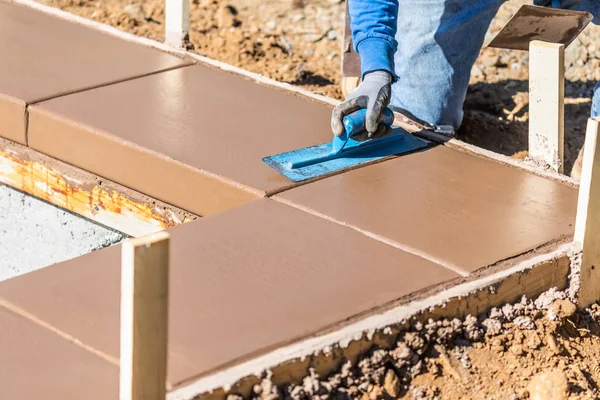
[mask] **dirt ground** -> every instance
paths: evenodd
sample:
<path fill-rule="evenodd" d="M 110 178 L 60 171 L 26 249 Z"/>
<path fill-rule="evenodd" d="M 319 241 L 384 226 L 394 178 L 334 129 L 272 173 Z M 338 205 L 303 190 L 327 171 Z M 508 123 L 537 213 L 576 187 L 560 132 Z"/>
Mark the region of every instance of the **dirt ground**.
<path fill-rule="evenodd" d="M 334 399 L 385 400 L 394 399 L 433 400 L 438 399 L 509 400 L 526 399 L 537 400 L 600 399 L 600 307 L 597 303 L 585 311 L 576 311 L 575 305 L 566 298 L 552 298 L 557 292 L 551 292 L 549 297 L 542 296 L 534 301 L 523 299 L 518 303 L 493 310 L 479 319 L 469 316 L 463 320 L 447 320 L 425 323 L 413 322 L 409 328 L 398 335 L 396 347 L 389 349 L 375 347 L 354 366 L 349 361 L 329 377 L 320 377 L 313 371 L 301 384 L 281 388 L 272 385 L 267 375 L 254 389 L 254 400 L 301 400 Z M 241 400 L 241 396 L 231 395 L 227 400 Z"/>
<path fill-rule="evenodd" d="M 301 86 L 318 93 L 341 99 L 340 51 L 342 42 L 345 2 L 340 0 L 192 0 L 190 41 L 197 53 L 282 81 Z M 493 151 L 518 158 L 526 157 L 528 112 L 527 101 L 528 53 L 522 52 L 488 49 L 484 47 L 472 72 L 471 85 L 465 105 L 466 116 L 458 137 L 462 140 Z M 591 25 L 567 51 L 567 64 L 565 152 L 566 172 L 570 171 L 584 140 L 585 122 L 589 115 L 593 87 L 600 78 L 600 28 Z M 85 17 L 109 24 L 135 34 L 161 40 L 164 35 L 164 0 L 39 0 L 39 1 Z M 510 0 L 501 9 L 491 26 L 486 39 L 486 43 L 494 36 L 521 5 L 530 0 Z"/>

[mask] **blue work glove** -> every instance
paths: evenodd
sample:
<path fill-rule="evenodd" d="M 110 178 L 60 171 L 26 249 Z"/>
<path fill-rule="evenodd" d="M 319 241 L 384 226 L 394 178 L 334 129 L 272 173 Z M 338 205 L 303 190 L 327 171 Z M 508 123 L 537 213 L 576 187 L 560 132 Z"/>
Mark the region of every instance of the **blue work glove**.
<path fill-rule="evenodd" d="M 365 124 L 369 139 L 380 136 L 387 132 L 387 128 L 384 124 L 380 124 L 383 110 L 389 105 L 391 94 L 391 90 L 392 78 L 391 74 L 385 71 L 373 71 L 365 75 L 363 81 L 346 99 L 343 103 L 339 104 L 333 111 L 331 122 L 332 131 L 335 136 L 339 136 L 344 132 L 343 119 L 345 116 L 353 113 L 363 108 L 367 108 Z"/>

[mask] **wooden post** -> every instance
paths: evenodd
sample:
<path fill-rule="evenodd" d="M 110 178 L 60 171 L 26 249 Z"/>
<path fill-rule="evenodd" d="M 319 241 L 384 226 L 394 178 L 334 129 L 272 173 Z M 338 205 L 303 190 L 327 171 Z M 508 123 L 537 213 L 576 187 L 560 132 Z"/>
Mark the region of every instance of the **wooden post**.
<path fill-rule="evenodd" d="M 532 41 L 530 45 L 529 90 L 529 157 L 550 166 L 555 172 L 563 173 L 564 169 L 564 77 L 565 69 L 564 64 L 565 46 L 561 44 L 538 41 Z"/>
<path fill-rule="evenodd" d="M 189 0 L 165 0 L 165 44 L 180 48 L 186 48 L 189 41 Z"/>
<path fill-rule="evenodd" d="M 120 400 L 165 400 L 166 391 L 168 314 L 169 256 L 169 235 L 165 232 L 159 232 L 151 235 L 126 241 L 122 248 L 121 315 L 120 384 Z"/>
<path fill-rule="evenodd" d="M 582 171 L 580 183 L 579 196 L 574 241 L 578 249 L 582 251 L 579 303 L 579 307 L 586 307 L 600 299 L 600 143 L 598 139 L 600 128 L 600 118 L 594 118 L 588 120 L 584 151 Z"/>

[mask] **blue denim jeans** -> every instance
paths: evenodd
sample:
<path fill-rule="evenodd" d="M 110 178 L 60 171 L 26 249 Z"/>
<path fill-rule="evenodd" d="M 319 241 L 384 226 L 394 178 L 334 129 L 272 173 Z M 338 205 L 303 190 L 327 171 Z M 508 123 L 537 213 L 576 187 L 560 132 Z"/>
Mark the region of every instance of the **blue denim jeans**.
<path fill-rule="evenodd" d="M 463 117 L 463 104 L 466 96 L 471 70 L 483 44 L 486 33 L 492 20 L 505 0 L 399 0 L 399 14 L 397 35 L 398 49 L 395 55 L 395 70 L 399 80 L 394 84 L 390 106 L 397 111 L 402 111 L 421 121 L 436 125 L 448 125 L 456 129 L 461 125 Z M 595 17 L 594 23 L 600 22 L 600 0 L 533 0 L 534 4 L 590 11 Z M 600 84 L 594 94 L 594 105 L 592 109 L 600 112 Z"/>

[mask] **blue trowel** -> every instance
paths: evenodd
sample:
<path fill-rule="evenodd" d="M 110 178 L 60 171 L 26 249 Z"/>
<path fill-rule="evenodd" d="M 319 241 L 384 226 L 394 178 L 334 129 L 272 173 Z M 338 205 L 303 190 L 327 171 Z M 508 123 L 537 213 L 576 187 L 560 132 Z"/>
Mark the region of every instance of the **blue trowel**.
<path fill-rule="evenodd" d="M 294 182 L 299 182 L 351 168 L 386 157 L 410 152 L 428 146 L 426 142 L 399 128 L 394 128 L 390 134 L 378 138 L 363 140 L 358 139 L 359 134 L 365 131 L 366 109 L 362 109 L 343 118 L 344 132 L 339 136 L 334 136 L 333 141 L 327 143 L 263 158 L 265 163 Z M 392 110 L 385 108 L 380 122 L 391 128 L 394 121 L 394 115 Z"/>

